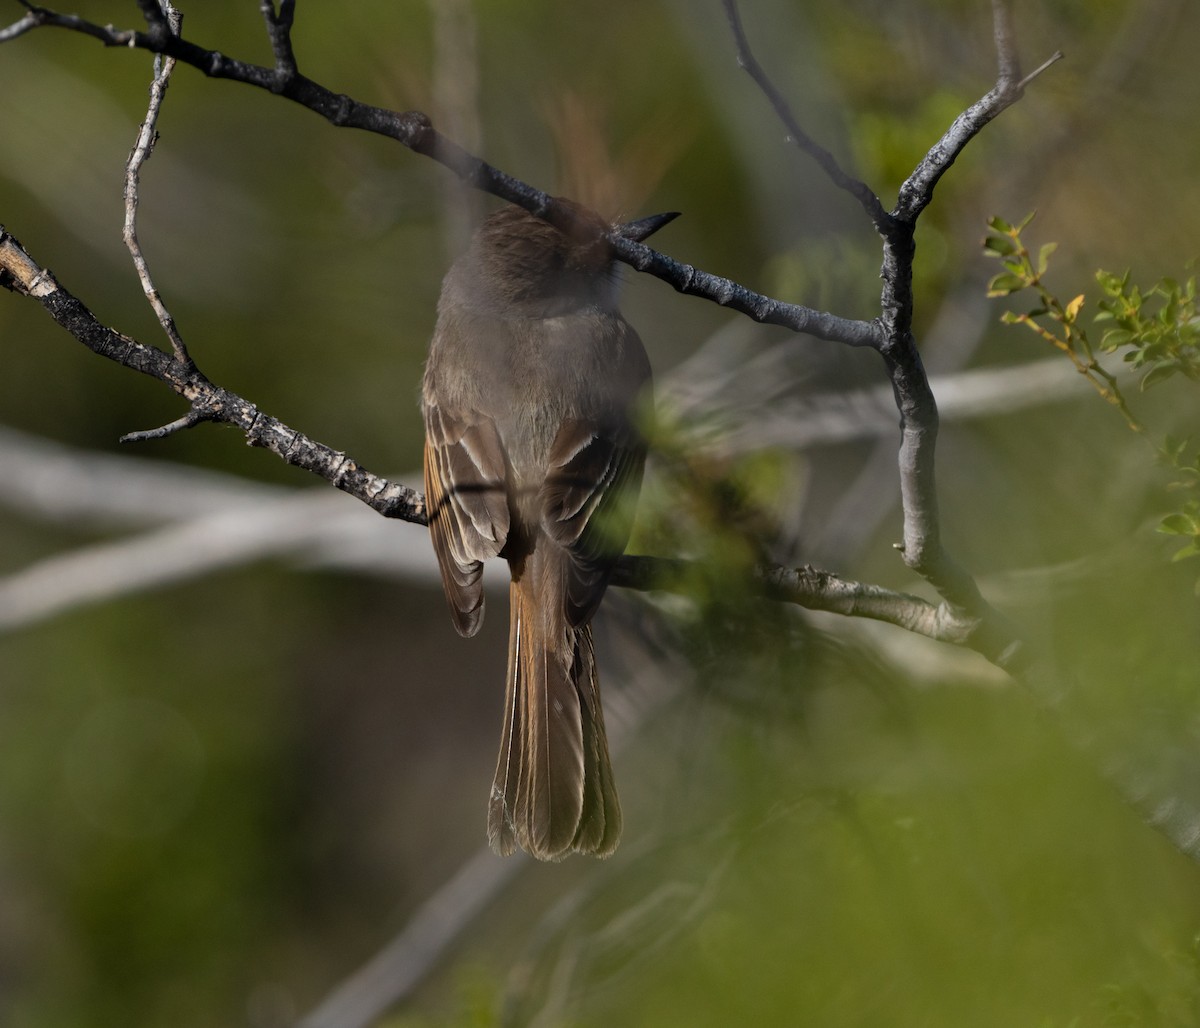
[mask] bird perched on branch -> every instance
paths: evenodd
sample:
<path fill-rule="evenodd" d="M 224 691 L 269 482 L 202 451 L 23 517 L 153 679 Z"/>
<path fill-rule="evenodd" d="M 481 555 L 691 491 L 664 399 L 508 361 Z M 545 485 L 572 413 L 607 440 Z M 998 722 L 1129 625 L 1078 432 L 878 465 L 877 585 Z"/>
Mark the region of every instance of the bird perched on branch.
<path fill-rule="evenodd" d="M 621 812 L 610 765 L 590 625 L 629 534 L 645 458 L 645 444 L 638 427 L 639 410 L 649 402 L 651 371 L 640 338 L 618 311 L 614 262 L 606 231 L 641 241 L 676 216 L 669 213 L 614 227 L 579 205 L 560 200 L 572 216 L 562 230 L 513 205 L 489 216 L 445 276 L 423 382 L 422 407 L 426 430 L 424 473 L 430 530 L 455 628 L 465 637 L 476 633 L 483 617 L 482 562 L 497 555 L 507 560 L 511 574 L 509 652 L 502 743 L 489 805 L 488 834 L 493 849 L 506 856 L 519 846 L 541 860 L 559 860 L 571 852 L 609 856 L 620 840 Z"/>

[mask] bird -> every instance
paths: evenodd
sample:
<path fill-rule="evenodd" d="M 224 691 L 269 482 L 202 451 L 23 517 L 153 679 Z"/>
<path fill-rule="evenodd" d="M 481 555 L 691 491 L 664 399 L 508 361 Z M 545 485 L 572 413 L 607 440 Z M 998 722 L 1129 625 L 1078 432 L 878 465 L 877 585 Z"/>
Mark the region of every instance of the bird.
<path fill-rule="evenodd" d="M 616 849 L 623 824 L 608 748 L 590 624 L 628 540 L 648 447 L 640 423 L 651 400 L 651 368 L 642 341 L 618 309 L 618 278 L 608 232 L 641 242 L 678 215 L 674 212 L 614 225 L 574 201 L 559 199 L 563 228 L 510 204 L 487 217 L 444 277 L 420 394 L 425 431 L 424 478 L 430 532 L 454 626 L 462 637 L 477 633 L 484 613 L 483 562 L 496 556 L 508 561 L 510 632 L 501 746 L 488 805 L 487 833 L 492 850 L 505 857 L 519 848 L 541 860 L 557 862 L 573 852 L 608 857 Z"/>

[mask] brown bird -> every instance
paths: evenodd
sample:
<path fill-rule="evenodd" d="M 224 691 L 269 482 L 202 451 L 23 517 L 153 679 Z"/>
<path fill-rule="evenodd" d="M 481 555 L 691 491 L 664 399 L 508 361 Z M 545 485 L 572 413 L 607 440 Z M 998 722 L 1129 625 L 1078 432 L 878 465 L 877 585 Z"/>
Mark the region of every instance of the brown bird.
<path fill-rule="evenodd" d="M 502 743 L 489 805 L 488 834 L 493 849 L 505 856 L 518 846 L 540 859 L 557 861 L 572 852 L 609 856 L 620 840 L 621 814 L 608 752 L 590 625 L 630 531 L 647 448 L 637 426 L 639 411 L 649 400 L 652 373 L 642 343 L 617 308 L 617 279 L 610 246 L 601 236 L 612 227 L 576 204 L 576 225 L 565 232 L 513 205 L 489 216 L 445 276 L 423 382 L 422 407 L 426 429 L 424 473 L 431 534 L 454 624 L 461 636 L 476 633 L 483 617 L 482 561 L 499 555 L 507 560 L 511 574 L 509 653 Z M 641 241 L 677 215 L 664 214 L 616 227 L 617 233 Z"/>

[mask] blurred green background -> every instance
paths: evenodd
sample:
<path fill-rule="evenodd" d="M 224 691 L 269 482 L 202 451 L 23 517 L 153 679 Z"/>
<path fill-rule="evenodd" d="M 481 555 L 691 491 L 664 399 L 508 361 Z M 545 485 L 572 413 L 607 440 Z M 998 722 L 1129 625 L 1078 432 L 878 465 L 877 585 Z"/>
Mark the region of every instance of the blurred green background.
<path fill-rule="evenodd" d="M 1103 776 L 1130 778 L 1149 807 L 1200 788 L 1196 573 L 1152 527 L 1174 502 L 1146 447 L 1080 383 L 1056 402 L 946 420 L 938 468 L 947 543 L 1000 606 L 1056 656 L 1061 700 L 1053 710 L 971 658 L 862 626 L 775 609 L 720 586 L 691 603 L 612 595 L 600 626 L 606 702 L 625 742 L 616 761 L 627 835 L 612 861 L 520 866 L 384 1024 L 1188 1026 L 1200 1023 L 1200 868 L 1142 820 Z M 0 636 L 0 1022 L 12 1026 L 293 1024 L 389 941 L 480 848 L 502 699 L 505 604 L 500 594 L 479 640 L 458 640 L 428 574 L 322 566 L 280 546 L 173 583 L 13 620 Z M 879 249 L 865 217 L 794 150 L 737 64 L 717 1 L 298 4 L 295 42 L 302 71 L 333 89 L 388 108 L 426 110 L 494 164 L 542 188 L 603 197 L 615 213 L 685 212 L 656 243 L 675 257 L 789 299 L 863 318 L 877 311 Z M 144 169 L 140 235 L 158 284 L 201 368 L 215 381 L 379 473 L 419 483 L 418 380 L 441 277 L 474 206 L 440 168 L 382 139 L 336 129 L 276 97 L 177 68 L 153 157 Z M 1190 0 L 1014 3 L 1018 39 L 1027 69 L 1061 48 L 1067 54 L 971 146 L 943 181 L 918 233 L 917 331 L 934 374 L 1049 358 L 1030 333 L 1000 326 L 979 247 L 986 217 L 1039 211 L 1030 239 L 1060 241 L 1052 274 L 1062 297 L 1094 292 L 1093 270 L 1131 267 L 1140 282 L 1181 273 L 1200 239 L 1197 8 Z M 44 29 L 0 45 L 0 221 L 104 321 L 150 344 L 161 340 L 120 241 L 122 169 L 144 112 L 152 58 Z M 897 185 L 952 118 L 994 81 L 989 5 L 979 0 L 743 0 L 746 30 L 804 125 L 891 204 Z M 210 425 L 129 451 L 114 440 L 183 413 L 168 389 L 91 356 L 26 299 L 0 295 L 0 423 L 54 441 L 103 484 L 124 481 L 101 457 L 112 452 L 282 488 L 328 490 Z M 896 556 L 894 437 L 871 435 L 741 456 L 766 463 L 795 515 L 777 553 L 906 590 L 918 589 Z M 627 271 L 627 307 L 667 388 L 704 344 L 732 353 L 712 394 L 719 405 L 764 371 L 752 355 L 781 352 L 750 412 L 883 381 L 874 356 L 757 328 Z M 17 597 L 29 571 L 154 530 L 157 514 L 107 516 L 52 478 L 43 504 L 27 499 L 38 475 L 23 471 L 0 505 L 0 594 Z M 183 2 L 185 35 L 247 61 L 271 62 L 256 2 Z M 655 530 L 676 497 L 652 467 L 643 540 L 720 554 L 724 541 Z M 1141 407 L 1155 429 L 1185 435 L 1197 425 L 1195 394 L 1171 384 Z M 135 3 L 81 3 L 85 17 L 133 26 Z M 425 547 L 419 528 L 393 524 L 396 550 Z M 722 425 L 699 412 L 699 437 L 720 444 Z"/>

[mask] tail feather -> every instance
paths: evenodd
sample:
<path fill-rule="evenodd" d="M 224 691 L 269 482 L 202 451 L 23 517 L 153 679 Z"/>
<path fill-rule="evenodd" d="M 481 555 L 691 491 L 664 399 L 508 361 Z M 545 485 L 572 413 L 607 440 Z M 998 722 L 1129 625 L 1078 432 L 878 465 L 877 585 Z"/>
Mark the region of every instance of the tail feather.
<path fill-rule="evenodd" d="M 551 551 L 546 562 L 535 559 L 526 565 L 525 574 L 510 586 L 510 646 L 504 729 L 489 809 L 488 830 L 491 847 L 504 856 L 519 847 L 544 860 L 559 860 L 572 851 L 607 856 L 616 848 L 621 828 L 621 815 L 611 769 L 601 707 L 590 626 L 568 628 L 558 598 L 536 590 L 553 560 L 566 558 Z M 562 574 L 554 575 L 552 585 L 564 580 Z"/>

